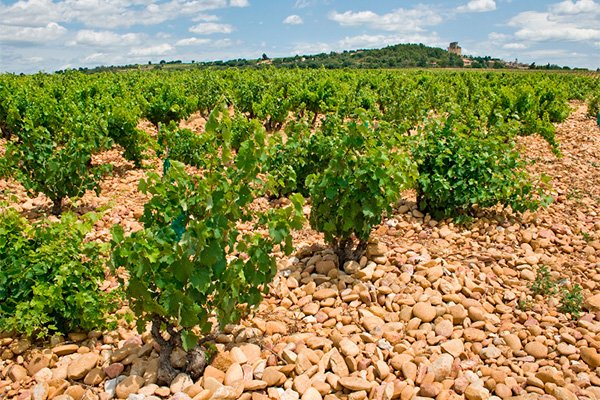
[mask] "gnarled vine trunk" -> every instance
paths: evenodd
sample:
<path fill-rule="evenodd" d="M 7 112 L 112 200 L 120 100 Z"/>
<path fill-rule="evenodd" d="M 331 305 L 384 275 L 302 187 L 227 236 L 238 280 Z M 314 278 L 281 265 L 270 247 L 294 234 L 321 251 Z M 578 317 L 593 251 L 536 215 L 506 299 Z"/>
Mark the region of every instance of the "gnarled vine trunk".
<path fill-rule="evenodd" d="M 194 381 L 198 380 L 203 374 L 208 363 L 203 346 L 205 342 L 214 340 L 215 335 L 208 335 L 199 340 L 195 348 L 188 351 L 187 356 L 187 362 L 183 370 L 179 370 L 173 367 L 171 363 L 171 354 L 178 347 L 182 348 L 181 333 L 175 330 L 172 324 L 156 314 L 153 316 L 151 332 L 153 338 L 160 347 L 160 364 L 157 377 L 158 381 L 169 385 L 178 374 L 182 372 L 187 372 Z M 161 325 L 164 323 L 169 334 L 169 338 L 165 339 L 161 332 Z"/>
<path fill-rule="evenodd" d="M 359 239 L 357 246 L 354 249 L 354 239 L 351 237 L 344 240 L 340 239 L 336 239 L 333 244 L 333 248 L 335 253 L 338 257 L 339 262 L 339 266 L 342 267 L 348 261 L 358 261 L 363 253 L 367 247 L 367 242 Z"/>

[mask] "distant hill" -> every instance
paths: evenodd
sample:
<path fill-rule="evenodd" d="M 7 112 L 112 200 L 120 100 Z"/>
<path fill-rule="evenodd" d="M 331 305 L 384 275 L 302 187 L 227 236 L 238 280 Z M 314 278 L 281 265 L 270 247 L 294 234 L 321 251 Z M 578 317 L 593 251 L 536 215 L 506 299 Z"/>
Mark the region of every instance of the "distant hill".
<path fill-rule="evenodd" d="M 380 49 L 369 49 L 338 52 L 322 53 L 314 55 L 297 55 L 293 57 L 275 58 L 269 58 L 265 53 L 260 59 L 237 59 L 226 61 L 218 61 L 182 63 L 180 60 L 170 61 L 163 60 L 159 63 L 137 64 L 122 66 L 102 66 L 94 68 L 78 68 L 84 73 L 113 72 L 135 69 L 169 69 L 173 70 L 192 69 L 225 69 L 229 68 L 248 69 L 267 68 L 271 66 L 279 68 L 318 68 L 337 69 L 341 68 L 364 69 L 397 68 L 463 67 L 463 60 L 461 56 L 449 53 L 444 49 L 426 46 L 422 44 L 398 44 Z"/>

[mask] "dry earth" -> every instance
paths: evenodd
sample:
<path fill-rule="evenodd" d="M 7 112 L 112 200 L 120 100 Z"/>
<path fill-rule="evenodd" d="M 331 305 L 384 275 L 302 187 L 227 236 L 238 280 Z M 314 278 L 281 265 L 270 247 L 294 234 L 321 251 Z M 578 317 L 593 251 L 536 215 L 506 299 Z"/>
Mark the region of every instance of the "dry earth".
<path fill-rule="evenodd" d="M 196 383 L 183 373 L 168 387 L 157 382 L 157 348 L 148 333 L 140 335 L 125 325 L 113 332 L 74 333 L 42 343 L 5 335 L 0 338 L 0 398 L 73 400 L 118 398 L 134 400 L 187 399 L 305 399 L 458 399 L 479 400 L 516 398 L 558 400 L 600 400 L 600 131 L 594 120 L 585 119 L 585 105 L 574 103 L 575 112 L 557 130 L 564 158 L 553 157 L 546 143 L 536 137 L 522 138 L 521 144 L 532 161 L 531 173 L 551 175 L 555 202 L 544 210 L 519 216 L 489 210 L 467 227 L 457 227 L 449 221 L 435 221 L 417 211 L 410 193 L 397 206 L 393 215 L 374 231 L 372 243 L 362 260 L 339 269 L 335 256 L 324 244 L 321 236 L 307 227 L 296 235 L 296 255 L 278 260 L 279 272 L 257 313 L 235 326 L 227 326 L 218 339 L 219 354 Z M 90 193 L 70 206 L 79 214 L 106 206 L 110 207 L 89 239 L 107 241 L 111 224 L 119 223 L 128 231 L 138 230 L 144 197 L 134 188 L 147 171 L 132 169 L 114 150 L 99 156 L 115 165 L 114 174 L 103 182 L 100 198 Z M 559 296 L 533 296 L 530 286 L 541 266 L 549 268 L 553 281 L 567 288 L 577 283 L 583 287 L 584 309 L 580 318 L 560 312 Z M 0 200 L 18 197 L 13 206 L 30 219 L 38 218 L 52 206 L 43 196 L 29 200 L 18 183 L 0 181 Z M 179 352 L 174 353 L 174 365 L 185 363 Z"/>

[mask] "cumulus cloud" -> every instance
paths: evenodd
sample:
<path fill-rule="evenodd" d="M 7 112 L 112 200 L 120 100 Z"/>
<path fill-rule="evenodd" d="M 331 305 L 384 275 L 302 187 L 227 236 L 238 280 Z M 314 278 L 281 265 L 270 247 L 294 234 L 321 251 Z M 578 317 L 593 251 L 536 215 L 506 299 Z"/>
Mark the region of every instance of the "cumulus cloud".
<path fill-rule="evenodd" d="M 496 9 L 496 4 L 494 0 L 473 0 L 465 5 L 458 7 L 457 10 L 459 12 L 487 12 L 492 11 Z"/>
<path fill-rule="evenodd" d="M 211 43 L 211 39 L 201 38 L 203 39 L 193 37 L 192 38 L 188 38 L 182 39 L 176 42 L 175 46 L 189 46 L 202 45 L 206 45 Z"/>
<path fill-rule="evenodd" d="M 517 50 L 528 49 L 526 48 L 530 47 L 523 43 L 507 43 L 503 45 L 502 48 L 512 50 Z"/>
<path fill-rule="evenodd" d="M 571 41 L 576 42 L 600 40 L 600 30 L 597 24 L 594 26 L 587 22 L 587 18 L 575 19 L 564 19 L 556 14 L 530 11 L 520 13 L 509 21 L 508 25 L 517 29 L 514 35 L 517 39 L 536 42 L 555 41 Z"/>
<path fill-rule="evenodd" d="M 596 15 L 600 14 L 600 4 L 596 3 L 592 0 L 581 0 L 574 2 L 570 0 L 567 0 L 550 6 L 550 12 L 557 15 L 571 15 L 587 13 L 591 13 Z"/>
<path fill-rule="evenodd" d="M 303 24 L 303 21 L 301 17 L 297 15 L 293 14 L 295 15 L 290 15 L 283 20 L 283 23 L 286 24 L 296 25 L 299 24 Z"/>
<path fill-rule="evenodd" d="M 189 31 L 193 33 L 205 35 L 217 33 L 230 33 L 234 30 L 231 24 L 223 24 L 208 22 L 210 23 L 201 23 L 189 28 Z"/>
<path fill-rule="evenodd" d="M 230 0 L 230 6 L 233 7 L 246 7 L 250 5 L 250 3 L 246 0 Z"/>
<path fill-rule="evenodd" d="M 190 16 L 198 14 L 204 11 L 227 7 L 229 3 L 225 0 L 171 0 L 164 2 L 129 0 L 66 0 L 54 2 L 50 0 L 20 0 L 9 6 L 4 6 L 0 2 L 0 24 L 28 27 L 42 27 L 51 22 L 58 23 L 72 22 L 76 21 L 87 27 L 95 27 L 107 29 L 137 25 L 150 25 L 157 24 L 183 16 Z M 237 6 L 242 6 L 248 1 L 244 0 L 231 0 Z"/>
<path fill-rule="evenodd" d="M 5 25 L 5 26 L 0 25 L 0 42 L 6 45 L 12 44 L 15 45 L 41 45 L 57 39 L 67 33 L 67 29 L 59 24 L 50 21 L 46 26 L 38 27 L 25 27 Z"/>
<path fill-rule="evenodd" d="M 442 22 L 442 17 L 429 6 L 419 5 L 411 9 L 404 9 L 400 8 L 390 13 L 381 15 L 371 11 L 361 11 L 357 12 L 347 11 L 343 13 L 333 11 L 329 14 L 329 18 L 343 26 L 357 27 L 358 26 L 365 26 L 369 28 L 378 30 L 400 32 L 417 32 L 424 31 L 423 26 L 433 26 Z"/>
<path fill-rule="evenodd" d="M 140 43 L 143 35 L 134 33 L 118 34 L 110 31 L 79 30 L 74 39 L 68 42 L 67 45 L 72 46 L 80 45 L 92 47 L 105 47 L 128 46 L 135 45 Z"/>
<path fill-rule="evenodd" d="M 132 56 L 158 56 L 167 54 L 173 51 L 175 49 L 171 45 L 167 43 L 163 43 L 148 47 L 137 47 L 130 50 L 128 54 Z"/>

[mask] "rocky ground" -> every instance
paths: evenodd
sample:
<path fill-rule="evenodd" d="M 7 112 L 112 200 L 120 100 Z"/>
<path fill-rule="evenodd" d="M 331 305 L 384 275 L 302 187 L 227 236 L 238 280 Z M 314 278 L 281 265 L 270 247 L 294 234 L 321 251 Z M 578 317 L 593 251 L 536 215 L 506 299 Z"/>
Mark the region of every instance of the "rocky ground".
<path fill-rule="evenodd" d="M 364 258 L 341 267 L 320 236 L 308 228 L 297 234 L 295 256 L 279 259 L 279 273 L 271 284 L 271 291 L 254 315 L 226 329 L 217 339 L 219 353 L 197 383 L 181 373 L 169 387 L 157 383 L 158 349 L 148 332 L 141 335 L 126 325 L 113 332 L 72 333 L 65 337 L 55 336 L 46 342 L 32 342 L 24 337 L 0 336 L 0 398 L 73 400 L 88 399 L 252 399 L 311 400 L 328 399 L 458 399 L 477 400 L 517 398 L 557 400 L 600 400 L 600 151 L 600 128 L 585 116 L 585 106 L 575 103 L 573 115 L 557 129 L 563 157 L 553 157 L 546 143 L 533 136 L 520 141 L 533 162 L 531 173 L 551 175 L 555 202 L 546 209 L 518 216 L 491 210 L 481 214 L 470 226 L 455 226 L 451 221 L 436 221 L 418 211 L 410 192 L 375 233 Z M 70 206 L 80 214 L 106 205 L 110 209 L 97 224 L 92 239 L 108 240 L 110 225 L 120 223 L 129 231 L 137 231 L 144 199 L 134 188 L 146 171 L 131 169 L 114 151 L 102 155 L 115 163 L 115 174 L 103 181 L 101 198 L 89 194 Z M 536 295 L 530 286 L 539 280 L 542 266 L 550 271 L 547 280 L 568 291 L 577 283 L 583 288 L 583 308 L 579 318 L 561 307 L 561 295 Z M 17 195 L 15 207 L 32 220 L 52 206 L 45 198 L 28 199 L 17 183 L 0 181 L 1 200 Z M 171 360 L 181 367 L 185 360 L 177 350 Z"/>

